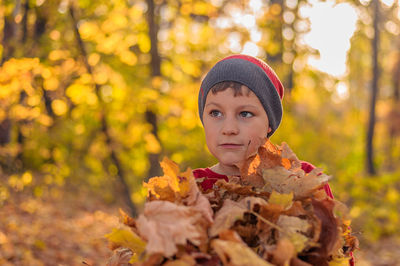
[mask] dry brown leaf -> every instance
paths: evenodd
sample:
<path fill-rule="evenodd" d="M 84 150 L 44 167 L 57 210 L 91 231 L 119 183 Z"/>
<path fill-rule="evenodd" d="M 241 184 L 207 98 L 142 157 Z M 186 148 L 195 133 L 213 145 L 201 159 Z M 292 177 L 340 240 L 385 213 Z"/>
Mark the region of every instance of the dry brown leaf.
<path fill-rule="evenodd" d="M 196 260 L 191 256 L 187 254 L 178 259 L 174 260 L 167 261 L 167 262 L 162 265 L 166 266 L 195 266 L 196 264 Z"/>
<path fill-rule="evenodd" d="M 106 266 L 126 266 L 133 265 L 129 263 L 130 260 L 133 255 L 133 253 L 130 249 L 122 247 L 115 250 L 114 251 L 112 257 L 110 257 L 106 263 Z"/>
<path fill-rule="evenodd" d="M 136 228 L 136 224 L 135 219 L 134 219 L 131 217 L 124 211 L 120 208 L 119 211 L 120 215 L 122 219 L 122 223 L 130 227 Z"/>
<path fill-rule="evenodd" d="M 216 252 L 223 263 L 223 265 L 230 266 L 248 266 L 255 265 L 264 266 L 268 266 L 272 265 L 258 256 L 255 252 L 246 245 L 231 241 L 227 241 L 218 239 L 216 239 L 211 242 L 211 246 Z"/>
<path fill-rule="evenodd" d="M 321 254 L 327 257 L 331 255 L 338 250 L 339 246 L 340 237 L 341 233 L 338 219 L 334 215 L 333 211 L 335 206 L 335 201 L 331 199 L 326 199 L 322 201 L 313 200 L 312 204 L 314 208 L 314 213 L 321 221 L 322 228 L 319 241 L 320 244 Z"/>
<path fill-rule="evenodd" d="M 232 230 L 225 230 L 221 232 L 220 232 L 218 236 L 220 240 L 225 240 L 234 242 L 243 243 L 242 239 L 240 237 L 236 231 Z"/>
<path fill-rule="evenodd" d="M 214 222 L 211 227 L 208 234 L 212 237 L 217 236 L 219 233 L 228 229 L 238 220 L 243 219 L 243 214 L 247 211 L 246 207 L 243 203 L 239 203 L 231 200 L 230 199 L 226 199 L 221 209 L 217 213 L 216 211 Z"/>
<path fill-rule="evenodd" d="M 281 166 L 279 166 L 272 168 L 263 170 L 263 176 L 265 183 L 263 189 L 268 192 L 272 192 L 274 190 L 280 193 L 289 194 L 287 193 L 294 192 L 294 199 L 299 199 L 309 197 L 311 197 L 313 192 L 323 187 L 324 184 L 328 181 L 330 177 L 325 174 L 321 173 L 321 169 L 315 168 L 311 172 L 307 174 L 302 170 L 300 169 L 294 172 L 285 168 Z"/>
<path fill-rule="evenodd" d="M 283 159 L 286 159 L 290 162 L 288 163 L 287 161 L 283 160 L 283 166 L 287 169 L 293 170 L 296 169 L 301 168 L 301 162 L 297 157 L 296 155 L 290 148 L 287 144 L 288 143 L 283 142 L 280 148 L 282 152 L 281 154 Z"/>
<path fill-rule="evenodd" d="M 147 254 L 159 253 L 167 257 L 174 255 L 177 251 L 177 245 L 185 245 L 188 240 L 197 245 L 201 245 L 207 238 L 207 227 L 209 224 L 203 216 L 201 212 L 192 207 L 182 206 L 166 201 L 152 201 L 145 204 L 144 212 L 137 220 L 137 227 L 142 237 L 148 241 L 146 248 Z"/>
<path fill-rule="evenodd" d="M 297 216 L 297 217 L 302 215 L 303 216 L 307 214 L 306 210 L 303 207 L 302 203 L 299 201 L 294 201 L 292 205 L 289 209 L 284 212 L 285 215 L 292 216 Z"/>
<path fill-rule="evenodd" d="M 237 220 L 242 220 L 245 212 L 253 211 L 254 207 L 258 204 L 258 208 L 265 205 L 268 205 L 267 201 L 261 198 L 257 197 L 246 197 L 238 202 L 227 199 L 225 200 L 223 205 L 221 209 L 216 212 L 214 224 L 211 227 L 209 233 L 211 237 L 216 236 L 221 232 L 228 229 L 232 227 Z"/>
<path fill-rule="evenodd" d="M 246 160 L 243 164 L 239 165 L 239 168 L 241 172 L 242 181 L 246 184 L 256 187 L 262 187 L 264 183 L 262 170 L 272 168 L 279 166 L 281 166 L 287 169 L 293 170 L 301 168 L 301 163 L 293 151 L 289 147 L 286 143 L 282 143 L 281 147 L 274 145 L 269 139 L 265 139 L 264 144 L 260 146 L 256 155 L 252 156 Z"/>
<path fill-rule="evenodd" d="M 282 215 L 281 215 L 277 221 L 277 225 L 283 229 L 285 233 L 289 233 L 296 232 L 306 233 L 310 227 L 310 225 L 307 220 L 301 219 L 297 217 Z"/>
<path fill-rule="evenodd" d="M 254 191 L 251 186 L 247 186 L 233 183 L 229 183 L 224 180 L 218 180 L 214 185 L 220 189 L 223 189 L 227 191 L 228 193 L 235 194 L 243 196 L 252 196 L 261 195 L 261 193 Z M 265 194 L 266 196 L 270 194 Z"/>

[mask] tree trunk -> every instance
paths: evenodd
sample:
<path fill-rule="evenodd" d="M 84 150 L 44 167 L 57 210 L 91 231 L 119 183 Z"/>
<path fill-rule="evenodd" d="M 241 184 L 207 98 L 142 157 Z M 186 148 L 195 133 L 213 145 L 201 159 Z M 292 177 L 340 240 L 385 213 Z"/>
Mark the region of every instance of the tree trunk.
<path fill-rule="evenodd" d="M 24 14 L 22 20 L 22 35 L 21 39 L 22 43 L 25 43 L 27 39 L 28 31 L 28 22 L 29 4 L 29 0 L 25 0 L 24 7 Z"/>
<path fill-rule="evenodd" d="M 157 21 L 158 15 L 155 4 L 153 0 L 147 0 L 148 10 L 147 19 L 149 30 L 149 34 L 151 45 L 150 53 L 151 55 L 151 71 L 152 79 L 157 77 L 161 77 L 161 58 L 158 49 L 158 40 L 157 36 L 158 32 L 158 25 Z M 159 160 L 160 153 L 149 153 L 148 158 L 150 166 L 147 176 L 145 179 L 147 181 L 151 177 L 160 175 L 160 171 Z M 158 135 L 158 121 L 156 113 L 148 107 L 145 114 L 146 121 L 152 126 L 152 133 L 155 137 L 160 144 L 160 141 Z M 157 87 L 153 89 L 158 89 Z"/>
<path fill-rule="evenodd" d="M 379 0 L 373 0 L 372 2 L 374 15 L 373 22 L 374 32 L 374 36 L 372 40 L 372 51 L 373 73 L 371 93 L 370 103 L 369 118 L 367 135 L 366 146 L 366 156 L 367 154 L 366 163 L 366 170 L 369 175 L 376 175 L 376 171 L 374 163 L 374 153 L 373 144 L 374 132 L 376 120 L 376 116 L 375 111 L 378 92 L 379 70 L 378 59 L 378 55 L 380 35 L 379 27 L 380 13 Z"/>
<path fill-rule="evenodd" d="M 392 74 L 392 82 L 393 94 L 391 111 L 387 117 L 388 136 L 387 147 L 387 161 L 386 159 L 388 171 L 392 171 L 395 170 L 395 159 L 393 155 L 394 150 L 395 146 L 396 137 L 400 136 L 400 52 L 397 52 L 397 60 L 394 66 Z M 400 49 L 400 38 L 398 44 Z"/>
<path fill-rule="evenodd" d="M 110 158 L 112 162 L 117 168 L 117 176 L 120 182 L 120 188 L 122 193 L 122 197 L 125 203 L 130 210 L 130 214 L 134 217 L 138 216 L 136 208 L 131 199 L 131 194 L 129 186 L 126 180 L 126 175 L 121 163 L 118 157 L 116 152 L 113 147 L 113 141 L 109 133 L 109 128 L 106 116 L 106 113 L 102 107 L 101 115 L 101 131 L 104 135 L 106 139 L 106 145 L 110 152 Z M 82 56 L 87 72 L 93 77 L 93 72 L 92 68 L 88 62 L 88 58 L 86 50 L 82 39 L 79 32 L 77 25 L 78 25 L 73 6 L 72 7 L 72 3 L 69 8 L 69 12 L 73 23 L 73 28 L 76 38 L 78 44 L 78 48 Z M 95 82 L 93 78 L 93 82 L 95 86 L 95 91 L 100 105 L 104 107 L 104 103 L 101 96 L 100 91 L 100 85 Z"/>

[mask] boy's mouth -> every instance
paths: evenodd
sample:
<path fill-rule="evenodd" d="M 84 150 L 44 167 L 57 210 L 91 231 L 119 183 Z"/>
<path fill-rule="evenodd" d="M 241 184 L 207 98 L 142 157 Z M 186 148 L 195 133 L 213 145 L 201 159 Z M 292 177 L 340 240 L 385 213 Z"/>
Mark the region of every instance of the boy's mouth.
<path fill-rule="evenodd" d="M 225 143 L 218 145 L 223 148 L 230 149 L 235 149 L 239 148 L 243 146 L 242 144 L 228 143 Z"/>

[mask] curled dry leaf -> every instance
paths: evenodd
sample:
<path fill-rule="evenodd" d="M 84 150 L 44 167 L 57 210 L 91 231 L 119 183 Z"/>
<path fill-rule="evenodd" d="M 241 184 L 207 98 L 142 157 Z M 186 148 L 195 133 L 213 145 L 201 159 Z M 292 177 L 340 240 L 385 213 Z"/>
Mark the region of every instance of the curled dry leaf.
<path fill-rule="evenodd" d="M 207 232 L 207 226 L 200 226 L 204 224 L 207 225 L 208 223 L 199 211 L 192 207 L 177 205 L 168 201 L 152 201 L 145 204 L 144 210 L 144 214 L 140 215 L 137 221 L 137 227 L 142 237 L 148 241 L 146 248 L 146 253 L 159 253 L 167 257 L 174 255 L 177 251 L 177 245 L 186 245 L 187 241 L 189 241 L 196 245 L 200 245 L 208 239 Z"/>

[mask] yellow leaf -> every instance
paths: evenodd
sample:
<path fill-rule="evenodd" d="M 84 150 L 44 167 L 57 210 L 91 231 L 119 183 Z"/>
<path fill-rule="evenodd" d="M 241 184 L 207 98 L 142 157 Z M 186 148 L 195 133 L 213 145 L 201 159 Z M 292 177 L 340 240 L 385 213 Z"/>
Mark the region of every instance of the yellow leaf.
<path fill-rule="evenodd" d="M 145 250 L 146 246 L 146 242 L 136 235 L 133 231 L 125 229 L 119 229 L 113 228 L 112 232 L 104 236 L 109 240 L 109 241 L 123 247 L 126 247 L 132 250 L 134 253 L 139 254 L 143 252 Z"/>
<path fill-rule="evenodd" d="M 258 256 L 252 249 L 245 245 L 237 242 L 221 240 L 217 239 L 213 241 L 212 240 L 211 245 L 223 263 L 223 265 L 237 266 L 248 265 L 254 265 L 267 266 L 272 265 Z"/>
<path fill-rule="evenodd" d="M 293 202 L 293 192 L 288 193 L 290 194 L 279 193 L 274 190 L 272 192 L 268 201 L 268 203 L 282 206 L 285 210 L 289 209 L 292 206 Z"/>
<path fill-rule="evenodd" d="M 295 232 L 291 232 L 286 235 L 295 248 L 296 252 L 298 253 L 302 251 L 306 246 L 307 242 L 309 242 L 309 239 L 305 236 L 302 234 Z"/>
<path fill-rule="evenodd" d="M 144 183 L 143 186 L 149 190 L 150 197 L 154 195 L 157 199 L 169 201 L 173 202 L 175 199 L 175 193 L 173 189 L 171 187 L 167 178 L 163 176 L 164 177 L 154 177 L 150 179 L 148 183 Z"/>
<path fill-rule="evenodd" d="M 175 191 L 179 193 L 181 197 L 186 197 L 188 192 L 190 188 L 190 184 L 189 180 L 194 178 L 192 174 L 192 172 L 190 168 L 186 170 L 187 171 L 181 173 L 179 170 L 179 166 L 177 164 L 166 157 L 164 157 L 163 161 L 160 163 L 163 170 L 165 176 L 169 176 L 171 181 L 170 183 Z"/>

